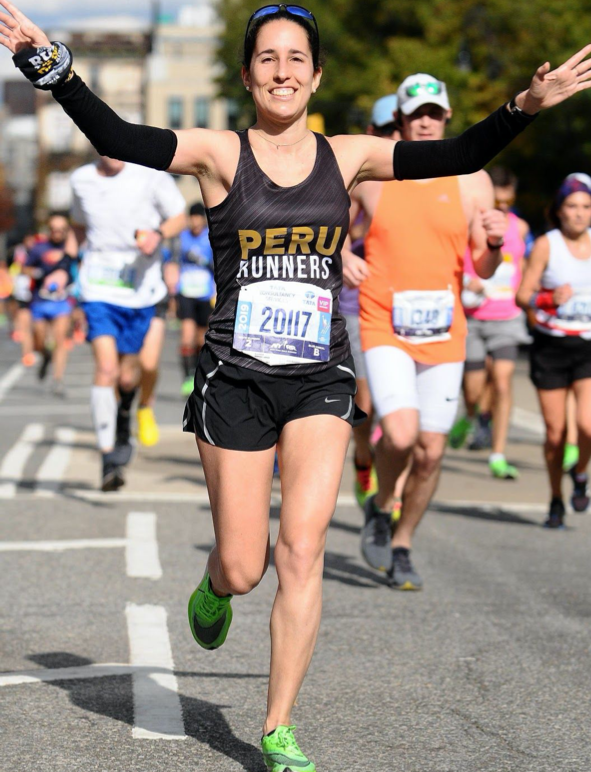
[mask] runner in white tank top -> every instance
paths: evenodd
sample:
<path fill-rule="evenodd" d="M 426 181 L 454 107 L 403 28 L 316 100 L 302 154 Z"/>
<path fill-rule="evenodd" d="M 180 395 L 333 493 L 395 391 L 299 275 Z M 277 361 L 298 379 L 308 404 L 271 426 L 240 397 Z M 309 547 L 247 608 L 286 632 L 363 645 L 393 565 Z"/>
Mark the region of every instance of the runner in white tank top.
<path fill-rule="evenodd" d="M 516 300 L 522 307 L 535 309 L 536 326 L 531 354 L 531 379 L 537 389 L 542 413 L 546 427 L 545 454 L 552 495 L 546 527 L 562 528 L 565 511 L 562 495 L 562 464 L 566 431 L 566 401 L 569 388 L 573 390 L 577 404 L 577 423 L 579 442 L 579 461 L 571 471 L 574 487 L 571 502 L 576 511 L 586 511 L 589 505 L 586 470 L 591 454 L 591 187 L 576 177 L 565 179 L 557 194 L 550 213 L 556 228 L 536 241 Z"/>

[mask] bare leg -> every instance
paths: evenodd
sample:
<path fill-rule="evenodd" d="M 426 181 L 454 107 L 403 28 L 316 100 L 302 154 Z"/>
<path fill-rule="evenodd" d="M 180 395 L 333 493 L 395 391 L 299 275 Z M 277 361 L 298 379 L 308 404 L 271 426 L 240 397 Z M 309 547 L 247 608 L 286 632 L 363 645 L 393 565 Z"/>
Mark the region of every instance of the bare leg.
<path fill-rule="evenodd" d="M 577 402 L 574 391 L 574 383 L 573 388 L 569 389 L 567 396 L 566 413 L 567 430 L 566 441 L 569 444 L 574 445 L 578 445 L 577 418 Z"/>
<path fill-rule="evenodd" d="M 141 407 L 145 406 L 152 405 L 154 400 L 154 393 L 159 373 L 159 364 L 164 344 L 166 329 L 165 320 L 156 317 L 151 320 L 150 326 L 139 355 L 139 361 L 141 369 L 140 392 L 139 403 Z"/>
<path fill-rule="evenodd" d="M 360 378 L 356 380 L 357 388 L 356 403 L 360 409 L 367 413 L 368 419 L 361 426 L 354 427 L 353 431 L 355 450 L 355 463 L 361 467 L 370 467 L 373 462 L 372 452 L 370 440 L 372 428 L 372 422 L 373 410 L 367 378 Z"/>
<path fill-rule="evenodd" d="M 322 600 L 322 581 L 326 533 L 335 508 L 351 430 L 348 424 L 333 416 L 319 415 L 292 421 L 285 426 L 279 444 L 282 492 L 283 496 L 279 534 L 275 550 L 275 560 L 279 584 L 271 618 L 271 664 L 267 718 L 263 730 L 266 734 L 281 724 L 291 724 L 291 712 L 312 657 L 320 623 Z"/>
<path fill-rule="evenodd" d="M 546 437 L 544 445 L 544 454 L 549 478 L 552 498 L 562 498 L 562 483 L 563 471 L 562 467 L 566 434 L 566 411 L 567 389 L 554 389 L 550 390 L 537 390 L 542 414 L 546 427 Z"/>
<path fill-rule="evenodd" d="M 439 480 L 441 464 L 445 449 L 446 441 L 446 435 L 433 432 L 420 432 L 419 437 L 414 449 L 412 467 L 404 489 L 402 513 L 393 537 L 392 548 L 401 547 L 411 549 L 412 537 L 422 518 L 434 494 Z"/>
<path fill-rule="evenodd" d="M 492 366 L 492 379 L 494 392 L 493 427 L 493 453 L 499 453 L 504 454 L 505 450 L 509 427 L 512 402 L 512 381 L 515 368 L 514 362 L 507 360 L 495 360 Z"/>
<path fill-rule="evenodd" d="M 27 308 L 22 308 L 17 311 L 15 322 L 15 328 L 19 331 L 21 342 L 21 349 L 22 357 L 27 357 L 33 353 L 34 347 L 33 341 L 32 322 L 31 311 Z"/>
<path fill-rule="evenodd" d="M 66 365 L 68 356 L 67 341 L 67 336 L 69 331 L 71 318 L 69 314 L 57 317 L 53 320 L 51 325 L 55 346 L 53 353 L 52 360 L 53 377 L 55 381 L 62 381 L 65 373 Z"/>
<path fill-rule="evenodd" d="M 477 408 L 481 402 L 482 397 L 485 390 L 487 379 L 487 372 L 485 368 L 477 370 L 465 370 L 463 383 L 464 397 L 467 415 L 472 419 L 476 414 Z"/>
<path fill-rule="evenodd" d="M 381 423 L 383 433 L 376 447 L 376 468 L 379 484 L 379 489 L 375 499 L 376 506 L 383 511 L 390 511 L 394 508 L 397 482 L 409 463 L 419 430 L 419 410 L 408 408 L 403 408 L 387 415 L 382 418 Z"/>
<path fill-rule="evenodd" d="M 591 379 L 587 378 L 574 382 L 572 387 L 576 400 L 576 411 L 579 453 L 579 460 L 576 466 L 576 473 L 581 474 L 586 473 L 589 460 L 591 457 Z"/>

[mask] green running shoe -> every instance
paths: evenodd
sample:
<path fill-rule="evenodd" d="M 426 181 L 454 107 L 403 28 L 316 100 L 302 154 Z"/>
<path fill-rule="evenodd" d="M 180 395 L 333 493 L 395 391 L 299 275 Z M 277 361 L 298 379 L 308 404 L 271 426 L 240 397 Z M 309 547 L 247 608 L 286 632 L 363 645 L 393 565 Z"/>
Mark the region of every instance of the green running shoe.
<path fill-rule="evenodd" d="M 271 733 L 262 737 L 261 742 L 264 761 L 269 772 L 317 772 L 314 763 L 307 759 L 301 751 L 295 739 L 293 731 L 297 727 L 280 725 Z"/>
<path fill-rule="evenodd" d="M 233 596 L 219 597 L 212 590 L 208 571 L 206 570 L 203 579 L 190 598 L 188 606 L 189 622 L 193 636 L 199 645 L 205 649 L 212 650 L 220 647 L 225 641 L 233 616 L 230 602 Z"/>
<path fill-rule="evenodd" d="M 461 448 L 465 443 L 473 427 L 471 419 L 466 416 L 464 416 L 457 420 L 453 426 L 448 436 L 448 442 L 451 447 L 455 449 Z"/>
<path fill-rule="evenodd" d="M 577 465 L 579 458 L 579 449 L 577 445 L 569 443 L 565 444 L 563 460 L 563 471 L 568 472 Z"/>
<path fill-rule="evenodd" d="M 194 377 L 187 377 L 183 382 L 181 389 L 181 396 L 189 396 L 193 393 L 194 387 Z"/>
<path fill-rule="evenodd" d="M 489 468 L 493 476 L 498 479 L 502 479 L 515 480 L 519 478 L 519 473 L 516 467 L 508 463 L 505 457 L 494 458 L 489 459 Z"/>

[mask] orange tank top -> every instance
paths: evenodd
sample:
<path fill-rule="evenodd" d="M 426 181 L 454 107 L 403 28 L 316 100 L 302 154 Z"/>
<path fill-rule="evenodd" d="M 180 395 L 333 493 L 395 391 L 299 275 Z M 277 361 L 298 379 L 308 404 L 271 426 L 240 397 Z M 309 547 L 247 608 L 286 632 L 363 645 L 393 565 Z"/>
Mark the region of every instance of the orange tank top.
<path fill-rule="evenodd" d="M 364 351 L 383 345 L 396 346 L 404 350 L 416 361 L 429 365 L 465 360 L 466 321 L 460 300 L 462 285 L 464 255 L 468 241 L 468 225 L 462 204 L 458 177 L 436 179 L 423 183 L 408 181 L 383 183 L 380 198 L 365 240 L 365 257 L 371 274 L 360 287 L 360 314 L 362 347 Z"/>

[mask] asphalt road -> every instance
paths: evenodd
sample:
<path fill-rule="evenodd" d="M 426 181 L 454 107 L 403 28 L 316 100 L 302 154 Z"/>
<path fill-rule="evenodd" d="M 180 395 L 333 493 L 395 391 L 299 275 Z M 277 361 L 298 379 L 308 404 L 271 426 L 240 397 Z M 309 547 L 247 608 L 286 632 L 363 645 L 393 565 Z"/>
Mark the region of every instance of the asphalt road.
<path fill-rule="evenodd" d="M 86 346 L 74 350 L 67 379 L 69 395 L 66 401 L 53 400 L 31 370 L 20 371 L 17 348 L 3 337 L 0 343 L 0 768 L 2 772 L 131 771 L 265 772 L 257 749 L 264 712 L 269 652 L 268 620 L 276 583 L 272 569 L 253 595 L 234 601 L 234 622 L 226 645 L 217 652 L 203 652 L 193 642 L 186 621 L 186 601 L 201 575 L 213 534 L 202 477 L 192 437 L 180 433 L 182 406 L 174 336 L 169 336 L 156 414 L 162 426 L 161 444 L 138 455 L 124 491 L 107 496 L 97 492 L 98 472 L 88 408 L 91 363 Z M 315 759 L 319 772 L 587 772 L 591 767 L 589 740 L 591 516 L 568 516 L 569 529 L 559 533 L 542 530 L 547 500 L 533 396 L 521 366 L 516 386 L 517 410 L 509 453 L 523 471 L 518 484 L 489 480 L 485 454 L 449 452 L 436 502 L 422 526 L 413 552 L 426 586 L 421 594 L 396 593 L 364 565 L 359 553 L 360 514 L 352 504 L 350 468 L 346 470 L 341 497 L 329 535 L 324 586 L 324 615 L 317 651 L 294 713 L 301 747 Z M 278 509 L 271 510 L 272 535 L 278 530 Z"/>

